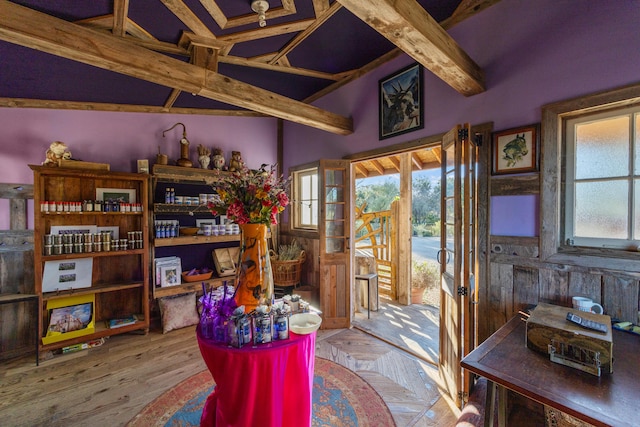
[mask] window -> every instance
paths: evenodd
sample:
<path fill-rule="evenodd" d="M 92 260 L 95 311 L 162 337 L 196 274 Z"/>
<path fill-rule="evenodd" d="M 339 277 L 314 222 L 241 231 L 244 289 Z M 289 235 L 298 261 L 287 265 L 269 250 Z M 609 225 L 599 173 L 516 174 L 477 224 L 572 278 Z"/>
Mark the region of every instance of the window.
<path fill-rule="evenodd" d="M 318 167 L 311 168 L 293 172 L 292 186 L 294 203 L 292 212 L 293 220 L 293 227 L 299 229 L 318 230 Z"/>
<path fill-rule="evenodd" d="M 540 259 L 549 262 L 587 267 L 637 271 L 636 261 L 639 255 L 636 249 L 640 240 L 640 121 L 640 83 L 608 91 L 546 105 L 542 109 L 542 138 L 540 188 Z"/>
<path fill-rule="evenodd" d="M 638 148 L 640 141 L 640 107 L 591 114 L 566 120 L 566 168 L 565 207 L 565 243 L 569 246 L 581 246 L 624 249 L 636 249 L 640 241 L 640 152 Z"/>

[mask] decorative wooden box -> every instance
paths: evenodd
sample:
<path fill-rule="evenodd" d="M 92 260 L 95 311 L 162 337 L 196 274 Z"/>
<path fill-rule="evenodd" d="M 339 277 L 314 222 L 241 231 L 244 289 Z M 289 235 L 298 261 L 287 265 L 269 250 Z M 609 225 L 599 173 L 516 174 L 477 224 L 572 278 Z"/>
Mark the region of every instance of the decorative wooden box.
<path fill-rule="evenodd" d="M 613 373 L 612 356 L 613 349 L 611 320 L 609 316 L 590 313 L 566 307 L 540 303 L 531 313 L 526 326 L 526 344 L 528 348 L 549 355 L 552 361 L 579 369 L 599 376 L 601 372 Z M 605 324 L 609 327 L 606 333 L 599 332 L 581 327 L 567 320 L 566 316 L 569 311 L 585 319 Z"/>

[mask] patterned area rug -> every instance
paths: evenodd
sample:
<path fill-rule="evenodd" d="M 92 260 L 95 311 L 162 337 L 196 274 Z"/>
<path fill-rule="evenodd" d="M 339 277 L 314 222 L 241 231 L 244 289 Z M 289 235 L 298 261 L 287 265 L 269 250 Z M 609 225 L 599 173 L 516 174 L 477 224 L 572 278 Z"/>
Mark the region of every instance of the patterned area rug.
<path fill-rule="evenodd" d="M 316 358 L 313 391 L 313 427 L 388 427 L 395 425 L 389 409 L 375 390 L 356 374 L 340 365 L 322 358 Z M 203 371 L 185 380 L 153 401 L 131 420 L 127 427 L 174 426 L 199 426 L 201 413 L 205 400 L 212 391 L 215 385 L 208 371 Z"/>

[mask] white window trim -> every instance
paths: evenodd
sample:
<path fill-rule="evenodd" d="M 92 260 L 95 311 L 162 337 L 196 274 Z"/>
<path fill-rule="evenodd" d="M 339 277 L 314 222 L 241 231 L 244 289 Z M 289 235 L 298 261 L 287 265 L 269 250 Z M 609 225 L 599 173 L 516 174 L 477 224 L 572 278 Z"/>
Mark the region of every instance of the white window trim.
<path fill-rule="evenodd" d="M 319 167 L 316 166 L 304 169 L 291 171 L 292 176 L 293 198 L 294 208 L 292 211 L 292 219 L 291 223 L 294 230 L 314 231 L 318 231 L 318 224 L 301 224 L 301 201 L 297 198 L 300 193 L 300 177 L 305 176 L 315 175 L 319 174 Z M 317 181 L 319 187 L 319 178 L 321 177 L 317 176 Z M 319 193 L 320 189 L 318 188 L 318 197 L 319 199 Z M 316 199 L 317 205 L 320 201 Z"/>
<path fill-rule="evenodd" d="M 543 106 L 542 113 L 541 133 L 542 137 L 540 197 L 541 202 L 540 217 L 540 260 L 556 264 L 565 264 L 610 270 L 638 272 L 640 261 L 640 253 L 617 250 L 567 247 L 561 240 L 563 235 L 562 206 L 562 174 L 567 161 L 563 157 L 564 121 L 570 118 L 608 108 L 620 108 L 640 103 L 640 83 L 608 91 Z"/>
<path fill-rule="evenodd" d="M 566 142 L 565 194 L 564 198 L 566 202 L 563 214 L 565 226 L 564 239 L 567 245 L 609 248 L 627 250 L 636 249 L 640 243 L 637 236 L 633 236 L 634 224 L 634 192 L 635 180 L 634 171 L 638 167 L 634 165 L 635 121 L 640 105 L 628 108 L 603 111 L 595 114 L 591 114 L 587 117 L 575 117 L 567 119 L 565 124 Z M 610 119 L 627 115 L 629 119 L 629 146 L 628 150 L 629 158 L 629 166 L 628 173 L 622 176 L 595 178 L 597 182 L 614 181 L 622 181 L 628 184 L 627 198 L 629 202 L 628 213 L 629 238 L 635 238 L 635 240 L 623 239 L 586 237 L 574 236 L 573 230 L 574 226 L 573 216 L 575 205 L 575 183 L 592 180 L 592 178 L 584 180 L 575 178 L 575 130 L 577 125 L 592 123 L 602 120 Z M 566 240 L 571 239 L 571 244 Z"/>

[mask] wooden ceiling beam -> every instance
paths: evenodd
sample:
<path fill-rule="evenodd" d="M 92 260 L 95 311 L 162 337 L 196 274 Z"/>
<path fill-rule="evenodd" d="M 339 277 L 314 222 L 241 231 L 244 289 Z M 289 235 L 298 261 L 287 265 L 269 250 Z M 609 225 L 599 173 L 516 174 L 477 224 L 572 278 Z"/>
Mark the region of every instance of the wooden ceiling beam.
<path fill-rule="evenodd" d="M 401 49 L 406 53 L 460 93 L 466 96 L 474 95 L 485 91 L 484 72 L 455 41 L 425 10 L 416 0 L 337 0 L 346 8 Z"/>
<path fill-rule="evenodd" d="M 389 160 L 392 164 L 394 168 L 397 172 L 400 172 L 401 168 L 400 161 L 398 157 L 399 156 L 391 156 L 390 155 Z"/>
<path fill-rule="evenodd" d="M 385 169 L 380 163 L 378 160 L 375 159 L 370 162 L 370 163 L 372 166 L 380 175 L 384 175 L 385 173 Z"/>
<path fill-rule="evenodd" d="M 415 166 L 416 167 L 412 169 L 415 170 L 417 170 L 415 169 L 422 170 L 423 169 L 423 165 L 422 161 L 419 156 L 417 152 L 413 152 L 412 154 L 411 152 L 411 158 L 412 162 Z"/>
<path fill-rule="evenodd" d="M 113 35 L 120 37 L 124 37 L 126 33 L 127 29 L 127 20 L 129 5 L 129 0 L 114 0 L 113 12 Z"/>
<path fill-rule="evenodd" d="M 298 34 L 284 47 L 277 54 L 269 63 L 273 64 L 277 63 L 280 58 L 288 54 L 308 37 L 338 11 L 342 7 L 340 3 L 336 2 L 313 22 L 314 23 Z"/>
<path fill-rule="evenodd" d="M 209 29 L 195 14 L 182 0 L 159 0 L 193 32 L 198 35 L 207 36 L 212 38 L 216 38 L 214 34 Z"/>
<path fill-rule="evenodd" d="M 365 177 L 365 178 L 369 176 L 369 171 L 361 164 L 356 162 L 355 167 L 357 174 L 357 176 Z"/>
<path fill-rule="evenodd" d="M 30 9 L 5 0 L 0 0 L 0 39 L 76 61 L 162 85 L 258 112 L 345 136 L 353 132 L 353 123 L 350 119 L 216 73 L 131 44 L 121 39 L 73 24 Z"/>

